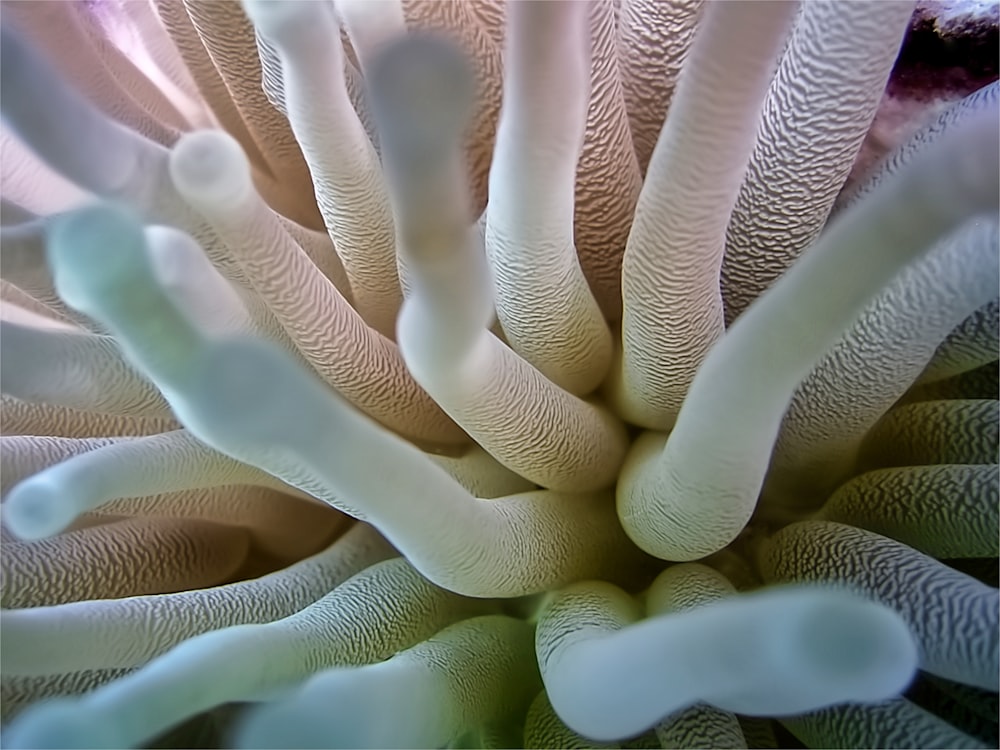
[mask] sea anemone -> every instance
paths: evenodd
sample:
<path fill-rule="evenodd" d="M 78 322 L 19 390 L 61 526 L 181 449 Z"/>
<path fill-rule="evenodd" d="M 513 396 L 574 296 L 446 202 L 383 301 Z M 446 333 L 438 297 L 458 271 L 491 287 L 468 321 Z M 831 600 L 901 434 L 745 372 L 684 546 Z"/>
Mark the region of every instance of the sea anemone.
<path fill-rule="evenodd" d="M 2 564 L 3 741 L 7 747 L 988 747 L 997 742 L 1000 594 L 997 588 L 1000 103 L 995 75 L 997 7 L 948 19 L 912 2 L 628 0 L 533 2 L 91 0 L 71 3 L 4 3 L 2 41 Z M 972 37 L 995 64 L 945 79 L 904 67 L 906 31 L 959 48 Z"/>

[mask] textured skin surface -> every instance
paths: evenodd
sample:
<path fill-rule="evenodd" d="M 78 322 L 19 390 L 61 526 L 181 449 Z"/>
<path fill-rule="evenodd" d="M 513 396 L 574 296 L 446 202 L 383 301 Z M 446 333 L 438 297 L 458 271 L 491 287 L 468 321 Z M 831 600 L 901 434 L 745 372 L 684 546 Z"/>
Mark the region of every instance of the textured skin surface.
<path fill-rule="evenodd" d="M 497 317 L 512 348 L 561 388 L 579 396 L 593 391 L 606 376 L 612 353 L 612 337 L 584 277 L 573 238 L 574 184 L 584 133 L 589 90 L 587 83 L 590 54 L 587 25 L 588 6 L 583 3 L 526 4 L 510 8 L 504 99 L 490 179 L 490 201 L 486 214 L 485 247 L 494 276 Z"/>
<path fill-rule="evenodd" d="M 626 102 L 633 143 L 640 171 L 645 173 L 673 96 L 675 86 L 692 40 L 703 3 L 699 0 L 622 0 L 618 29 L 618 51 L 623 93 Z"/>
<path fill-rule="evenodd" d="M 5 321 L 0 324 L 0 378 L 4 383 L 4 392 L 23 401 L 59 405 L 75 409 L 136 417 L 170 418 L 169 406 L 152 384 L 125 362 L 118 347 L 111 337 L 82 332 L 60 331 Z"/>
<path fill-rule="evenodd" d="M 849 172 L 872 121 L 914 7 L 914 1 L 881 2 L 874 6 L 823 0 L 804 4 L 765 101 L 754 151 L 727 229 L 725 258 L 721 268 L 721 285 L 727 322 L 731 322 L 793 263 L 818 235 Z"/>
<path fill-rule="evenodd" d="M 783 491 L 792 496 L 824 495 L 842 479 L 863 436 L 920 375 L 943 339 L 969 315 L 996 294 L 1000 262 L 1000 228 L 989 216 L 973 219 L 935 246 L 927 255 L 905 268 L 862 313 L 860 318 L 800 384 L 785 415 L 772 458 L 770 485 L 785 484 Z"/>
<path fill-rule="evenodd" d="M 0 398 L 0 412 L 2 416 L 2 431 L 4 435 L 28 435 L 69 437 L 74 438 L 105 437 L 125 435 L 150 435 L 180 428 L 179 424 L 172 419 L 119 416 L 79 410 L 62 406 L 29 403 L 4 394 Z"/>
<path fill-rule="evenodd" d="M 725 242 L 725 220 L 734 202 L 752 146 L 757 119 L 774 66 L 774 60 L 797 7 L 781 2 L 772 4 L 719 4 L 708 7 L 689 55 L 691 66 L 679 83 L 672 114 L 660 136 L 638 202 L 622 265 L 623 320 L 621 373 L 615 373 L 611 393 L 618 409 L 629 421 L 648 428 L 665 429 L 672 425 L 685 393 L 708 349 L 723 332 L 723 313 L 718 278 Z"/>
<path fill-rule="evenodd" d="M 36 708 L 7 736 L 13 744 L 57 742 L 62 732 L 103 745 L 129 745 L 141 743 L 180 720 L 227 701 L 240 700 L 283 685 L 329 666 L 376 662 L 425 639 L 448 624 L 483 611 L 488 606 L 433 587 L 403 560 L 395 559 L 376 564 L 342 584 L 320 600 L 290 617 L 267 624 L 240 626 L 209 632 L 181 644 L 126 678 L 76 701 Z M 178 696 L 177 685 L 199 675 L 199 691 Z M 59 714 L 61 721 L 54 723 L 45 715 Z M 240 658 L 250 651 L 256 658 Z"/>
<path fill-rule="evenodd" d="M 997 555 L 1000 532 L 1000 469 L 995 465 L 939 465 L 906 467 L 868 472 L 839 487 L 817 516 L 822 519 L 857 526 L 895 539 L 936 558 L 991 557 Z"/>
<path fill-rule="evenodd" d="M 767 582 L 812 581 L 840 584 L 893 608 L 906 620 L 918 642 L 921 669 L 946 678 L 996 691 L 1000 661 L 1000 592 L 973 579 L 905 545 L 871 532 L 832 522 L 808 521 L 785 527 L 764 544 L 759 554 L 759 564 Z"/>
<path fill-rule="evenodd" d="M 1000 394 L 1000 362 L 994 360 L 976 368 L 948 378 L 914 386 L 900 399 L 899 406 L 922 401 L 977 399 L 993 399 Z"/>
<path fill-rule="evenodd" d="M 926 383 L 954 376 L 998 359 L 1000 355 L 1000 300 L 992 300 L 967 318 L 952 331 L 938 347 L 934 356 L 922 374 L 920 381 Z"/>
<path fill-rule="evenodd" d="M 290 699 L 257 711 L 242 729 L 238 742 L 241 747 L 312 746 L 390 747 L 404 744 L 425 747 L 447 747 L 487 722 L 499 724 L 522 717 L 541 684 L 533 657 L 533 629 L 528 623 L 504 616 L 492 615 L 462 621 L 382 663 L 350 669 L 336 669 L 314 676 Z M 384 724 L 371 719 L 387 704 L 393 705 L 393 722 Z"/>
<path fill-rule="evenodd" d="M 199 65 L 188 65 L 206 100 L 214 104 L 225 91 L 227 101 L 218 117 L 237 115 L 244 131 L 251 137 L 252 148 L 262 156 L 259 166 L 266 177 L 260 186 L 285 215 L 310 228 L 322 229 L 315 205 L 308 169 L 287 120 L 270 105 L 261 87 L 261 70 L 250 22 L 243 13 L 226 4 L 207 4 L 185 1 L 180 8 L 168 0 L 158 0 L 158 9 L 166 21 L 174 16 L 175 27 L 168 21 L 166 25 L 179 49 L 197 49 L 195 39 L 199 40 L 204 52 L 195 60 Z M 176 16 L 185 12 L 190 25 L 184 25 Z M 196 37 L 184 40 L 182 35 L 193 31 Z M 210 92 L 213 85 L 220 95 L 214 98 Z M 219 82 L 225 87 L 220 91 Z"/>
<path fill-rule="evenodd" d="M 633 148 L 616 52 L 616 31 L 614 23 L 614 3 L 610 0 L 596 0 L 590 4 L 591 56 L 590 101 L 583 147 L 577 167 L 575 194 L 574 240 L 582 268 L 597 302 L 607 319 L 617 322 L 621 317 L 621 263 L 641 185 L 641 177 Z"/>
<path fill-rule="evenodd" d="M 101 670 L 88 670 L 44 677 L 5 677 L 0 688 L 0 716 L 6 721 L 35 702 L 46 697 L 82 694 L 127 675 L 132 669 L 103 669 Z"/>
<path fill-rule="evenodd" d="M 0 616 L 5 674 L 27 676 L 53 675 L 96 669 L 137 667 L 187 639 L 207 631 L 244 624 L 264 623 L 287 617 L 308 606 L 360 571 L 393 555 L 393 549 L 369 527 L 359 524 L 322 552 L 282 570 L 260 578 L 199 590 L 189 590 L 163 596 L 140 596 L 124 599 L 69 603 L 53 607 L 3 612 Z"/>
<path fill-rule="evenodd" d="M 996 399 L 957 399 L 955 400 L 927 401 L 901 406 L 889 412 L 869 432 L 860 450 L 859 462 L 865 469 L 911 465 L 940 464 L 991 464 L 997 461 L 1000 439 L 998 404 Z"/>
<path fill-rule="evenodd" d="M 782 718 L 781 722 L 809 747 L 846 748 L 878 747 L 883 748 L 988 748 L 988 745 L 958 730 L 933 714 L 901 698 L 882 703 L 862 706 L 850 705 L 831 708 L 797 717 Z"/>
<path fill-rule="evenodd" d="M 293 241 L 283 241 L 280 226 L 260 198 L 249 194 L 235 205 L 209 204 L 192 193 L 193 184 L 177 187 L 214 226 L 228 245 L 236 250 L 239 263 L 252 280 L 253 288 L 270 309 L 303 356 L 325 380 L 374 417 L 412 438 L 445 445 L 465 442 L 463 435 L 408 375 L 394 344 L 369 327 L 338 291 L 315 267 Z M 225 163 L 211 180 L 245 179 L 245 163 Z M 172 161 L 176 174 L 188 160 L 196 158 L 198 152 L 175 150 Z M 328 356 L 331 351 L 351 350 L 361 355 L 348 359 Z M 214 143 L 214 139 L 204 147 L 212 153 L 233 144 Z M 193 141 L 187 141 L 191 150 L 201 147 Z"/>
<path fill-rule="evenodd" d="M 233 485 L 222 487 L 115 500 L 90 513 L 89 517 L 138 516 L 153 518 L 192 518 L 240 527 L 249 533 L 252 544 L 252 552 L 270 556 L 282 561 L 295 561 L 320 549 L 350 521 L 346 516 L 313 500 L 305 501 L 265 487 Z"/>
<path fill-rule="evenodd" d="M 554 711 L 546 693 L 542 691 L 536 697 L 529 709 L 525 724 L 523 748 L 553 749 L 618 748 L 622 745 L 611 743 L 600 743 L 586 738 L 576 733 L 565 725 Z"/>
<path fill-rule="evenodd" d="M 139 521 L 156 526 L 213 524 L 247 538 L 245 557 L 220 585 L 201 590 L 203 570 L 180 582 L 177 592 L 2 611 L 3 718 L 46 695 L 71 694 L 104 686 L 82 701 L 37 709 L 23 724 L 3 727 L 3 744 L 9 746 L 237 746 L 238 703 L 198 712 L 220 700 L 275 700 L 288 693 L 262 689 L 294 685 L 326 667 L 331 652 L 388 660 L 401 649 L 425 649 L 435 660 L 389 670 L 387 663 L 362 666 L 349 696 L 370 708 L 355 714 L 347 701 L 312 707 L 301 725 L 339 710 L 365 730 L 405 726 L 455 703 L 445 695 L 450 651 L 434 634 L 457 620 L 500 610 L 529 629 L 549 597 L 544 593 L 583 577 L 609 579 L 654 608 L 665 599 L 687 607 L 719 581 L 718 574 L 672 566 L 651 593 L 638 595 L 658 561 L 644 560 L 621 529 L 636 531 L 627 498 L 617 518 L 608 493 L 594 490 L 616 482 L 634 494 L 646 490 L 684 558 L 712 553 L 703 562 L 730 578 L 740 592 L 764 585 L 749 564 L 761 539 L 822 502 L 819 492 L 784 515 L 764 491 L 761 513 L 751 516 L 785 407 L 807 374 L 868 301 L 887 292 L 904 255 L 924 248 L 970 213 L 994 212 L 996 120 L 978 126 L 980 132 L 935 139 L 937 165 L 896 181 L 894 198 L 871 192 L 857 208 L 867 227 L 829 224 L 814 247 L 822 258 L 824 238 L 850 229 L 844 257 L 831 257 L 816 281 L 772 296 L 783 279 L 758 304 L 772 305 L 759 326 L 735 328 L 716 347 L 747 354 L 702 367 L 664 451 L 662 435 L 622 431 L 612 382 L 583 401 L 570 396 L 591 391 L 503 354 L 459 362 L 444 357 L 468 342 L 451 334 L 470 327 L 478 334 L 491 329 L 497 351 L 534 349 L 549 357 L 575 325 L 595 327 L 592 308 L 588 322 L 562 300 L 580 290 L 580 273 L 524 304 L 527 345 L 489 319 L 494 294 L 469 265 L 443 263 L 429 299 L 446 314 L 415 321 L 436 334 L 423 365 L 445 375 L 439 394 L 423 393 L 396 350 L 379 348 L 391 335 L 333 340 L 340 312 L 359 320 L 359 331 L 372 319 L 356 295 L 312 196 L 328 201 L 333 184 L 313 185 L 301 156 L 305 135 L 287 122 L 295 86 L 274 47 L 254 33 L 237 2 L 204 5 L 201 0 L 103 0 L 63 7 L 24 3 L 14 9 L 52 60 L 53 73 L 8 32 L 6 17 L 0 47 L 4 128 L 0 129 L 3 322 L 116 338 L 127 360 L 156 384 L 188 429 L 216 447 L 188 451 L 168 434 L 100 449 L 111 438 L 89 436 L 143 434 L 130 405 L 122 409 L 129 421 L 106 423 L 90 406 L 125 400 L 115 368 L 92 367 L 89 376 L 68 377 L 62 350 L 46 361 L 4 344 L 5 411 L 15 382 L 33 389 L 62 377 L 48 392 L 38 392 L 50 411 L 57 398 L 85 392 L 79 413 L 49 414 L 56 431 L 72 426 L 79 439 L 44 433 L 45 419 L 32 418 L 39 434 L 0 440 L 0 490 L 42 469 L 38 482 L 56 478 L 58 459 L 91 451 L 91 463 L 70 460 L 60 499 L 93 496 L 95 485 L 117 485 L 118 494 L 159 490 L 160 494 L 123 497 L 76 517 L 56 544 L 84 533 L 111 536 Z M 550 142 L 528 126 L 514 139 L 519 148 L 536 150 L 512 190 L 522 202 L 509 221 L 527 231 L 527 209 L 554 216 L 543 177 L 553 177 L 543 144 L 572 142 L 586 156 L 559 180 L 572 217 L 558 220 L 572 261 L 574 243 L 598 268 L 588 279 L 612 319 L 618 314 L 620 252 L 633 223 L 640 159 L 648 159 L 666 110 L 677 129 L 684 120 L 683 101 L 669 104 L 692 35 L 695 0 L 597 0 L 588 4 L 517 9 L 588 14 L 589 31 L 563 26 L 547 52 L 590 45 L 592 98 L 572 115 L 586 113 L 586 136 L 557 127 Z M 818 231 L 820 205 L 839 188 L 839 177 L 811 182 L 795 175 L 836 172 L 862 123 L 839 117 L 846 102 L 874 96 L 862 81 L 893 50 L 860 34 L 828 60 L 820 50 L 846 38 L 838 18 L 809 26 L 806 16 L 830 7 L 825 1 L 809 5 L 774 91 L 789 93 L 774 113 L 773 126 L 804 137 L 809 158 L 764 149 L 763 162 L 794 167 L 761 176 L 764 187 L 754 211 L 792 232 L 802 219 Z M 903 285 L 905 292 L 885 306 L 902 312 L 902 327 L 872 319 L 870 342 L 855 346 L 855 363 L 842 362 L 826 374 L 852 410 L 885 398 L 885 388 L 902 390 L 920 358 L 938 357 L 951 375 L 910 388 L 896 406 L 986 398 L 997 409 L 996 327 L 988 318 L 954 328 L 941 323 L 938 335 L 953 341 L 931 353 L 938 341 L 908 345 L 911 324 L 963 301 L 973 284 L 993 283 L 995 258 L 957 252 L 952 262 Z M 557 114 L 570 87 L 559 77 L 541 82 L 542 68 L 508 43 L 504 4 L 498 0 L 325 0 L 303 6 L 310 14 L 334 5 L 343 23 L 352 4 L 357 11 L 380 7 L 383 39 L 407 22 L 411 28 L 447 28 L 474 55 L 475 77 L 484 93 L 466 144 L 474 190 L 461 184 L 448 195 L 416 180 L 410 187 L 423 192 L 423 227 L 447 217 L 473 243 L 483 243 L 487 217 L 468 231 L 474 212 L 483 208 L 488 167 L 499 177 L 510 158 L 492 143 L 506 74 L 525 63 L 540 85 L 539 101 Z M 650 630 L 650 641 L 575 674 L 574 688 L 610 689 L 589 711 L 595 716 L 640 684 L 629 703 L 705 683 L 699 695 L 738 685 L 760 667 L 765 638 L 755 643 L 746 634 L 752 625 L 770 634 L 796 620 L 782 606 L 800 606 L 805 591 L 779 605 L 771 601 L 757 619 L 737 613 L 724 626 L 703 622 L 691 640 Z M 378 99 L 361 72 L 372 79 L 381 40 L 356 24 L 340 34 L 346 59 L 330 66 L 321 53 L 337 41 L 318 23 L 296 29 L 291 43 L 304 58 L 313 82 L 304 109 L 319 111 L 335 98 L 358 139 L 311 119 L 317 147 L 350 182 L 362 175 L 354 161 L 334 148 L 360 146 L 372 164 L 372 147 L 386 165 L 376 176 L 391 188 L 399 182 L 390 164 L 393 143 L 373 131 Z M 174 187 L 165 140 L 145 129 L 147 123 L 163 133 L 222 127 L 230 130 L 249 160 L 248 177 L 263 200 L 226 237 L 189 206 Z M 902 467 L 920 478 L 900 482 L 927 509 L 901 531 L 944 546 L 938 553 L 958 553 L 960 541 L 977 539 L 974 551 L 995 555 L 995 510 L 975 511 L 976 497 L 956 494 L 961 483 L 945 481 L 946 495 L 934 494 L 940 471 L 983 471 L 980 505 L 996 494 L 995 454 L 983 464 Z M 374 357 L 396 358 L 399 390 L 428 405 L 455 440 L 434 442 L 419 414 L 396 414 L 395 391 L 384 406 L 389 432 L 355 411 L 361 396 L 347 401 L 316 374 L 339 370 L 360 392 L 381 393 L 366 369 Z M 537 693 L 537 682 L 502 684 L 489 676 L 518 660 L 516 648 L 477 646 L 481 633 L 462 652 L 458 699 L 481 699 L 477 709 L 500 710 L 517 689 Z M 952 698 L 922 678 L 904 695 L 961 731 L 995 743 L 996 692 Z M 697 705 L 621 747 L 735 744 L 731 716 Z M 943 602 L 923 618 L 931 622 L 955 595 L 961 606 L 968 579 L 956 570 L 994 586 L 996 557 L 947 558 L 953 578 L 928 575 L 898 588 Z M 65 218 L 52 215 L 93 198 L 129 206 L 138 222 L 121 235 L 89 236 L 80 224 L 59 236 Z M 457 599 L 457 613 L 412 600 L 413 589 L 433 589 L 418 574 L 378 577 L 389 542 L 436 583 L 472 595 L 518 597 L 509 603 Z M 737 696 L 726 707 L 768 715 L 801 704 L 809 686 L 783 676 Z M 694 170 L 713 170 L 734 140 L 760 131 L 742 115 L 715 119 L 678 140 L 678 151 L 690 157 L 700 136 L 719 130 L 722 147 L 692 160 Z M 370 545 L 372 555 L 347 553 L 340 543 L 321 557 L 299 563 L 355 523 L 337 507 L 375 522 L 387 535 Z M 463 396 L 482 423 L 490 453 L 473 444 L 438 406 L 479 366 Z M 452 745 L 520 747 L 524 717 L 488 722 L 450 740 Z M 700 78 L 744 43 L 757 46 L 748 23 L 736 29 L 732 44 L 687 57 L 680 78 Z M 619 473 L 618 447 L 660 441 L 649 458 L 654 482 L 638 483 Z M 728 209 L 716 194 L 721 186 L 703 173 L 707 190 L 691 197 L 713 232 L 728 223 Z M 53 294 L 58 285 L 74 304 L 83 297 L 80 286 L 99 281 L 91 291 L 122 330 L 76 313 Z M 848 427 L 819 395 L 804 395 L 810 427 L 827 436 Z M 410 300 L 424 268 L 384 262 L 372 278 L 392 295 L 402 274 Z M 879 707 L 852 710 L 842 724 L 847 737 L 878 737 Z M 352 204 L 361 261 L 368 241 L 385 232 L 362 207 L 372 190 Z M 901 713 L 915 745 L 967 741 Z M 569 733 L 548 709 L 541 723 L 549 744 L 595 746 Z M 791 128 L 850 79 L 857 89 L 833 104 L 834 116 Z M 569 372 L 592 372 L 595 380 L 605 365 L 595 349 L 562 358 Z M 879 656 L 911 643 L 898 614 L 863 601 L 900 625 L 878 646 Z M 825 634 L 857 604 L 837 604 L 801 635 Z M 540 255 L 523 246 L 522 286 L 551 269 Z M 717 266 L 693 313 L 714 315 L 720 292 Z M 725 70 L 696 104 L 713 103 L 745 70 Z M 171 546 L 147 549 L 151 568 L 176 569 Z M 370 573 L 343 598 L 328 590 L 356 571 Z M 798 744 L 784 731 L 767 739 L 743 733 L 757 747 Z M 957 413 L 955 435 L 983 430 L 976 415 Z M 891 5 L 867 7 L 858 27 L 869 32 Z M 701 353 L 684 348 L 667 364 L 697 369 Z M 672 333 L 670 316 L 654 320 L 647 333 L 653 343 Z M 0 527 L 4 554 L 32 548 Z M 779 657 L 802 646 L 796 637 L 772 639 Z M 979 648 L 955 623 L 954 650 Z M 136 276 L 128 253 L 148 251 L 148 267 Z M 719 653 L 748 666 L 733 673 L 717 669 Z M 419 126 L 406 116 L 393 122 L 395 134 L 409 135 Z M 673 647 L 677 666 L 656 669 L 655 657 Z M 212 153 L 202 154 L 190 174 L 210 175 Z M 900 432 L 936 430 L 942 420 L 916 421 Z M 684 676 L 685 664 L 702 650 L 705 668 Z M 461 295 L 475 300 L 472 313 L 443 301 Z M 758 49 L 775 67 L 788 35 L 772 50 Z M 572 491 L 534 490 L 553 477 Z M 654 219 L 670 213 L 657 199 L 647 209 Z M 608 417 L 591 431 L 579 414 Z M 814 651 L 784 661 L 799 666 L 812 663 Z M 671 169 L 662 182 L 684 184 L 685 174 Z M 46 252 L 60 250 L 54 274 L 46 267 Z M 825 142 L 810 136 L 826 127 L 839 135 Z M 200 532 L 177 534 L 180 545 L 198 542 Z M 654 383 L 664 375 L 660 362 L 644 373 Z M 413 633 L 364 650 L 385 634 Z M 835 644 L 834 668 L 851 666 Z M 669 614 L 654 626 L 704 612 Z M 659 279 L 642 293 L 659 301 Z M 115 685 L 127 664 L 141 670 Z M 825 673 L 820 688 L 827 691 L 839 677 Z M 876 588 L 894 583 L 877 568 Z M 295 4 L 279 2 L 271 10 L 294 13 Z M 491 455 L 516 458 L 515 472 Z M 967 629 L 979 614 L 955 617 Z M 434 97 L 419 97 L 433 118 Z M 883 717 L 894 738 L 900 721 Z M 35 222 L 12 233 L 9 221 Z M 632 632 L 606 633 L 623 644 Z M 870 631 L 846 633 L 864 644 Z M 489 697 L 470 678 L 482 675 Z M 161 735 L 175 719 L 197 714 Z M 766 703 L 788 684 L 779 703 Z"/>
<path fill-rule="evenodd" d="M 345 267 L 359 314 L 376 330 L 392 339 L 395 321 L 402 295 L 396 275 L 396 242 L 391 213 L 377 155 L 355 111 L 344 79 L 336 76 L 330 83 L 327 71 L 343 69 L 345 62 L 333 9 L 314 2 L 295 4 L 252 3 L 248 6 L 258 30 L 277 50 L 282 63 L 283 98 L 293 131 L 309 167 L 321 215 Z"/>
<path fill-rule="evenodd" d="M 211 585 L 224 581 L 244 561 L 250 539 L 244 530 L 197 520 L 177 519 L 130 519 L 106 525 L 74 531 L 46 540 L 5 544 L 0 569 L 3 608 L 16 608 L 51 605 L 81 600 L 163 593 Z"/>
<path fill-rule="evenodd" d="M 706 566 L 697 564 L 681 564 L 669 568 L 658 576 L 645 596 L 647 612 L 650 616 L 690 610 L 736 593 L 731 583 L 720 573 Z M 703 704 L 680 710 L 654 727 L 660 748 L 747 748 L 747 743 L 736 717 L 733 713 Z"/>
<path fill-rule="evenodd" d="M 859 202 L 867 195 L 871 194 L 878 186 L 902 168 L 948 132 L 981 113 L 995 107 L 1000 99 L 1000 83 L 995 82 L 978 90 L 950 107 L 932 122 L 919 130 L 913 136 L 893 150 L 866 179 L 841 195 L 838 199 L 834 211 L 838 213 Z"/>

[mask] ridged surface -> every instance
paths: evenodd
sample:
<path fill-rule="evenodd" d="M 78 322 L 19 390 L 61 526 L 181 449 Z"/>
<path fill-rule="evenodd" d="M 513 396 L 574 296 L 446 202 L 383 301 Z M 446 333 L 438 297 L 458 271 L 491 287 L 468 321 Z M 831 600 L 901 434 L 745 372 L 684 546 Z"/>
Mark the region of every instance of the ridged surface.
<path fill-rule="evenodd" d="M 825 494 L 842 479 L 863 436 L 919 376 L 933 356 L 937 346 L 957 324 L 996 294 L 1000 262 L 1000 232 L 996 221 L 983 217 L 970 220 L 935 246 L 923 257 L 906 267 L 862 313 L 860 317 L 798 387 L 782 423 L 771 464 L 775 481 L 804 486 L 785 489 L 791 495 Z"/>
<path fill-rule="evenodd" d="M 212 585 L 224 580 L 237 569 L 247 553 L 250 538 L 244 530 L 196 520 L 166 519 L 132 519 L 72 532 L 48 540 L 5 544 L 2 558 L 2 605 L 6 608 L 44 606 L 88 599 L 102 599 L 169 592 Z"/>
<path fill-rule="evenodd" d="M 674 90 L 694 34 L 703 4 L 700 0 L 621 0 L 618 30 L 618 52 L 623 92 L 626 103 L 633 142 L 640 170 L 645 173 L 667 114 Z"/>
<path fill-rule="evenodd" d="M 25 402 L 4 394 L 0 398 L 0 409 L 3 435 L 28 435 L 69 437 L 76 438 L 151 435 L 179 428 L 179 424 L 172 419 L 120 416 L 88 412 L 61 406 Z"/>
<path fill-rule="evenodd" d="M 785 34 L 794 17 L 796 5 L 778 2 L 749 5 L 740 3 L 708 5 L 689 55 L 689 66 L 679 82 L 670 117 L 659 137 L 638 202 L 622 264 L 623 319 L 621 372 L 612 375 L 611 394 L 617 409 L 632 423 L 663 430 L 671 426 L 705 353 L 724 331 L 722 301 L 717 280 L 724 250 L 726 219 L 737 197 L 740 182 L 753 146 L 756 123 Z"/>
<path fill-rule="evenodd" d="M 991 557 L 997 555 L 1000 532 L 1000 469 L 995 465 L 939 465 L 887 469 L 865 473 L 840 487 L 825 504 L 818 516 L 822 519 L 861 527 L 895 539 L 936 558 Z"/>
<path fill-rule="evenodd" d="M 139 666 L 185 640 L 207 631 L 238 625 L 268 622 L 289 616 L 318 600 L 356 573 L 393 555 L 392 548 L 368 526 L 358 525 L 325 550 L 291 566 L 261 578 L 198 590 L 182 591 L 163 596 L 138 596 L 125 599 L 69 603 L 40 609 L 2 612 L 0 643 L 7 652 L 4 668 L 7 675 L 40 676 L 91 670 Z"/>
<path fill-rule="evenodd" d="M 725 258 L 721 267 L 721 285 L 727 321 L 731 322 L 793 263 L 817 237 L 852 166 L 876 111 L 916 2 L 881 2 L 875 6 L 821 0 L 804 4 L 765 101 L 757 141 L 727 229 Z"/>
<path fill-rule="evenodd" d="M 845 748 L 877 747 L 882 748 L 988 748 L 988 745 L 958 730 L 933 714 L 900 697 L 880 704 L 836 707 L 806 715 L 780 719 L 808 747 Z"/>
<path fill-rule="evenodd" d="M 860 450 L 859 465 L 867 469 L 911 465 L 940 464 L 991 464 L 996 462 L 1000 448 L 1000 416 L 997 399 L 957 399 L 953 400 L 927 401 L 904 405 L 890 411 L 868 433 Z"/>
<path fill-rule="evenodd" d="M 996 691 L 1000 659 L 1000 592 L 973 579 L 903 544 L 871 532 L 832 522 L 808 521 L 785 527 L 765 543 L 759 556 L 759 563 L 767 582 L 812 581 L 844 585 L 894 609 L 906 620 L 919 644 L 921 669 L 946 678 Z"/>
<path fill-rule="evenodd" d="M 1000 301 L 992 300 L 972 314 L 955 328 L 938 347 L 932 359 L 921 375 L 921 382 L 926 383 L 957 375 L 997 359 L 1000 355 Z"/>

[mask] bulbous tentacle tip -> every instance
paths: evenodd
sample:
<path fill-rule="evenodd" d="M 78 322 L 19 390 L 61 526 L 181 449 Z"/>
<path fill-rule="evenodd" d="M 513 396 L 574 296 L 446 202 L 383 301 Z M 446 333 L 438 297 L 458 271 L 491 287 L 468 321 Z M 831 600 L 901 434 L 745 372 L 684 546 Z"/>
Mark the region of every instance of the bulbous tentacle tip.
<path fill-rule="evenodd" d="M 79 702 L 71 699 L 56 699 L 32 706 L 17 718 L 4 732 L 4 746 L 11 749 L 26 750 L 58 749 L 71 750 L 97 750 L 101 748 L 122 747 L 122 743 L 107 720 L 96 712 L 91 712 L 82 707 Z"/>
<path fill-rule="evenodd" d="M 335 18 L 332 8 L 332 4 L 313 0 L 242 0 L 241 4 L 245 13 L 260 33 L 269 38 L 279 41 L 292 41 L 301 42 L 303 35 L 308 35 L 318 17 Z"/>
<path fill-rule="evenodd" d="M 196 207 L 204 206 L 219 209 L 240 205 L 250 194 L 253 188 L 249 164 L 239 142 L 223 131 L 204 130 L 184 135 L 175 145 L 169 160 L 170 177 L 175 187 L 185 199 Z"/>
<path fill-rule="evenodd" d="M 844 699 L 876 702 L 897 696 L 905 690 L 915 676 L 919 658 L 916 642 L 904 620 L 888 607 L 847 595 L 817 603 L 804 619 L 799 630 L 800 649 L 794 649 L 803 657 L 803 668 L 811 672 L 812 679 L 825 683 L 833 694 L 840 692 Z"/>
<path fill-rule="evenodd" d="M 373 61 L 369 78 L 369 96 L 385 157 L 388 161 L 408 163 L 416 159 L 436 157 L 448 151 L 460 138 L 471 117 L 476 97 L 475 84 L 469 64 L 460 50 L 446 39 L 429 34 L 410 34 L 387 45 Z"/>
<path fill-rule="evenodd" d="M 4 525 L 17 536 L 25 540 L 36 540 L 53 536 L 61 532 L 75 520 L 77 514 L 71 503 L 66 502 L 65 493 L 67 489 L 47 480 L 43 473 L 30 478 L 13 489 L 4 504 L 0 516 Z"/>
<path fill-rule="evenodd" d="M 124 207 L 109 203 L 101 203 L 71 212 L 52 220 L 47 231 L 46 252 L 49 264 L 52 269 L 57 290 L 66 302 L 84 312 L 88 312 L 94 299 L 128 289 L 130 278 L 145 260 L 143 226 L 137 217 Z"/>

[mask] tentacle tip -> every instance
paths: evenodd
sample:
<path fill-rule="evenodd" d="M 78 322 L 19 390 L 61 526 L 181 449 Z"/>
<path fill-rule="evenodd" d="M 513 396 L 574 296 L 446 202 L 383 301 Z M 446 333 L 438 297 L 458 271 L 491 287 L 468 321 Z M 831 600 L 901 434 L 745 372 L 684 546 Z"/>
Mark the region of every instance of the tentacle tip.
<path fill-rule="evenodd" d="M 76 518 L 76 514 L 70 504 L 62 500 L 66 489 L 57 486 L 53 486 L 37 476 L 22 483 L 13 489 L 2 508 L 2 519 L 5 526 L 14 534 L 24 540 L 37 540 L 53 536 L 61 532 Z"/>
<path fill-rule="evenodd" d="M 142 224 L 131 212 L 114 204 L 102 203 L 76 210 L 52 220 L 47 231 L 46 251 L 49 264 L 53 270 L 57 292 L 71 305 L 86 312 L 94 298 L 102 297 L 104 292 L 129 286 L 129 280 L 143 257 L 144 237 Z"/>
<path fill-rule="evenodd" d="M 242 0 L 241 4 L 245 13 L 256 28 L 266 37 L 279 39 L 306 31 L 329 11 L 330 7 L 329 3 L 316 2 L 315 0 Z"/>
<path fill-rule="evenodd" d="M 175 145 L 170 155 L 169 170 L 172 182 L 184 198 L 195 204 L 214 209 L 227 209 L 240 204 L 253 190 L 249 164 L 242 149 L 236 140 L 222 131 L 204 130 L 183 135 Z"/>

